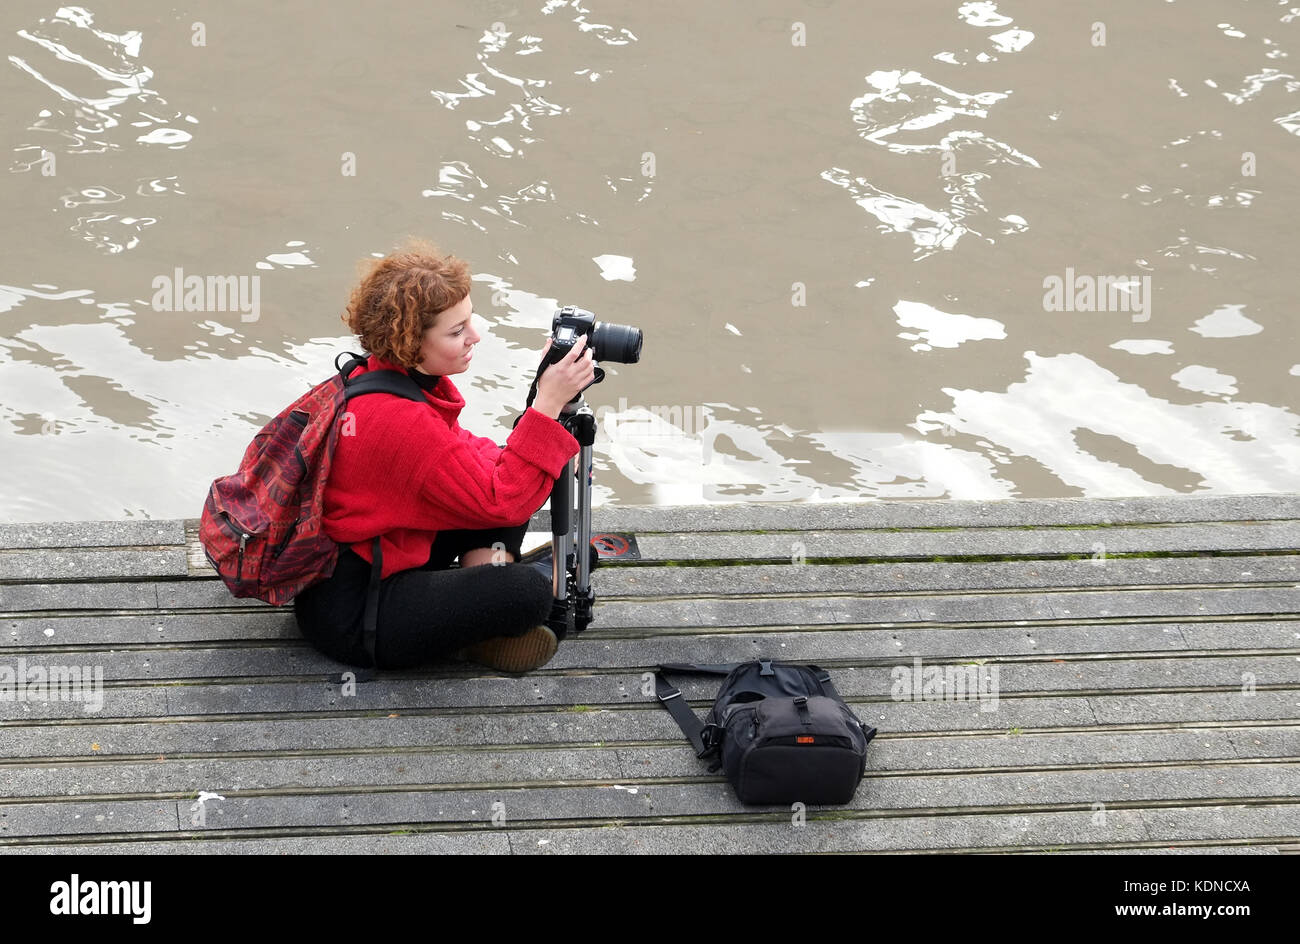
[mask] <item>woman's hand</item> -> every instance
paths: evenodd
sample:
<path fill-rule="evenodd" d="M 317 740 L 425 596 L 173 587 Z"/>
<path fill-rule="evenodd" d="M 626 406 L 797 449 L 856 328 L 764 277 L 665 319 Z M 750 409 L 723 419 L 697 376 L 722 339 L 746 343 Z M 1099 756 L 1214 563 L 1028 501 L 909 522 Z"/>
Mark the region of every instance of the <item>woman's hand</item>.
<path fill-rule="evenodd" d="M 557 418 L 565 404 L 594 381 L 595 371 L 593 350 L 586 348 L 587 335 L 581 335 L 568 353 L 559 361 L 548 366 L 539 379 L 537 393 L 532 407 L 553 418 Z M 543 359 L 552 344 L 549 336 L 541 355 Z"/>

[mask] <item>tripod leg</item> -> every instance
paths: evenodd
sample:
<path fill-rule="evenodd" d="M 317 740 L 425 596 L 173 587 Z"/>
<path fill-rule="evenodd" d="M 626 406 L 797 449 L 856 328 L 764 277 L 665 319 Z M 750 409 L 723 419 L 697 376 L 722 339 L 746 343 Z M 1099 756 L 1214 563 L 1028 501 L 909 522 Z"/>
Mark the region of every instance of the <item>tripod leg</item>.
<path fill-rule="evenodd" d="M 569 579 L 568 562 L 572 547 L 572 522 L 574 465 L 572 459 L 556 480 L 551 491 L 550 508 L 552 531 L 552 591 L 553 601 L 551 615 L 546 623 L 562 641 L 573 628 L 573 617 L 569 597 Z"/>

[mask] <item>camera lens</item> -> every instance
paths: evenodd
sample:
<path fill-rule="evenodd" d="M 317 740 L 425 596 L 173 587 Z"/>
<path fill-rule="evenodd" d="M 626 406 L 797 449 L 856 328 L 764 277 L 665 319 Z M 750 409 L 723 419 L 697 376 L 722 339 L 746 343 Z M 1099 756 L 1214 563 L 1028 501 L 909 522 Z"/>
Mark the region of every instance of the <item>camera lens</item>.
<path fill-rule="evenodd" d="M 642 330 L 624 325 L 596 322 L 593 328 L 592 337 L 595 359 L 601 361 L 611 361 L 617 363 L 635 363 L 639 361 L 643 338 Z"/>

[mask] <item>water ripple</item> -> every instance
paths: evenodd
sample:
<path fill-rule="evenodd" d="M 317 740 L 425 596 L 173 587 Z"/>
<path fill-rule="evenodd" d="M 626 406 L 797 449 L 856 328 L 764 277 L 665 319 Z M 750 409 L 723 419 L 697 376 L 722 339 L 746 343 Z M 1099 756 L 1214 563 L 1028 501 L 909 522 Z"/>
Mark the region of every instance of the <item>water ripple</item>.
<path fill-rule="evenodd" d="M 952 249 L 963 235 L 974 231 L 959 222 L 963 214 L 955 207 L 948 213 L 927 206 L 920 202 L 880 190 L 863 178 L 850 176 L 848 171 L 838 168 L 832 168 L 821 173 L 822 178 L 847 190 L 857 204 L 880 221 L 880 231 L 906 233 L 912 237 L 918 260 L 939 250 Z"/>
<path fill-rule="evenodd" d="M 508 160 L 515 164 L 527 162 L 532 146 L 541 141 L 540 127 L 568 113 L 570 105 L 556 100 L 556 80 L 518 74 L 504 64 L 519 56 L 538 56 L 548 49 L 547 34 L 556 39 L 556 27 L 544 24 L 533 30 L 510 31 L 499 21 L 483 31 L 474 57 L 480 68 L 456 80 L 457 89 L 432 89 L 430 95 L 447 109 L 459 109 L 473 102 L 479 112 L 464 119 L 465 140 L 488 154 L 487 161 Z M 490 182 L 484 170 L 473 168 L 467 159 L 449 159 L 439 165 L 437 186 L 422 189 L 421 196 L 475 205 L 473 210 L 443 208 L 441 218 L 487 233 L 493 220 L 516 226 L 528 226 L 519 216 L 519 209 L 558 202 L 552 182 L 546 177 L 538 177 L 522 187 L 500 188 Z M 579 31 L 613 47 L 637 41 L 631 30 L 587 20 L 591 11 L 576 0 L 557 2 L 544 4 L 540 13 L 548 18 L 569 11 Z M 603 74 L 588 66 L 569 70 L 569 74 L 595 83 Z M 565 217 L 584 224 L 599 225 L 591 213 L 571 212 Z M 649 195 L 652 184 L 643 180 L 638 203 Z M 487 113 L 493 100 L 502 100 L 494 113 Z M 619 192 L 611 176 L 605 175 L 610 188 Z M 528 60 L 537 70 L 545 70 L 545 64 Z"/>
<path fill-rule="evenodd" d="M 9 62 L 59 97 L 59 103 L 41 109 L 28 130 L 41 135 L 41 142 L 17 145 L 11 173 L 39 172 L 44 176 L 56 176 L 58 156 L 120 151 L 132 146 L 183 149 L 192 139 L 192 133 L 179 125 L 197 125 L 196 117 L 166 108 L 167 101 L 147 86 L 154 73 L 138 61 L 144 36 L 137 29 L 115 33 L 95 27 L 92 14 L 82 7 L 61 7 L 55 14 L 16 34 L 51 57 L 41 60 L 10 54 Z M 139 246 L 143 232 L 158 222 L 158 206 L 133 199 L 164 193 L 182 193 L 174 178 L 138 178 L 129 198 L 106 183 L 63 194 L 59 200 L 63 211 L 94 205 L 114 205 L 114 211 L 80 212 L 67 229 L 102 252 L 116 254 Z"/>
<path fill-rule="evenodd" d="M 1042 356 L 1026 351 L 1029 366 L 1024 380 L 1009 386 L 1004 392 L 943 388 L 954 402 L 949 413 L 926 412 L 917 417 L 920 422 L 945 425 L 965 436 L 996 445 L 989 452 L 994 458 L 1031 457 L 1068 485 L 1090 495 L 1137 495 L 1183 491 L 1082 449 L 1073 432 L 1082 428 L 1129 445 L 1150 464 L 1147 475 L 1156 476 L 1161 468 L 1193 471 L 1199 488 L 1245 493 L 1284 492 L 1294 490 L 1294 470 L 1300 467 L 1300 417 L 1289 409 L 1256 402 L 1173 403 L 1117 376 L 1081 354 Z M 1235 393 L 1234 378 L 1208 367 L 1192 365 L 1171 377 L 1177 387 L 1223 396 Z"/>
<path fill-rule="evenodd" d="M 116 33 L 93 27 L 93 14 L 81 7 L 61 7 L 53 17 L 41 19 L 32 29 L 19 30 L 16 34 L 52 56 L 52 60 L 38 60 L 10 54 L 9 62 L 56 94 L 61 105 L 41 110 L 29 130 L 61 140 L 63 153 L 95 153 L 121 149 L 123 143 L 112 139 L 129 135 L 132 142 L 181 146 L 190 140 L 190 133 L 176 126 L 181 123 L 197 124 L 198 118 L 166 108 L 167 101 L 147 86 L 154 73 L 138 61 L 143 37 L 137 29 Z M 29 171 L 36 160 L 15 163 L 14 172 Z M 44 145 L 23 145 L 17 151 L 44 150 Z"/>
<path fill-rule="evenodd" d="M 988 209 L 977 188 L 992 175 L 972 168 L 1005 164 L 1038 168 L 1038 161 L 1010 145 L 974 129 L 952 129 L 941 137 L 917 135 L 961 117 L 986 119 L 992 106 L 1007 98 L 1009 93 L 990 91 L 964 93 L 933 81 L 913 70 L 878 70 L 865 77 L 872 90 L 852 100 L 849 107 L 862 138 L 895 154 L 908 155 L 930 154 L 940 158 L 940 178 L 949 202 L 946 208 L 935 208 L 913 198 L 885 190 L 838 167 L 822 172 L 821 177 L 848 190 L 857 203 L 882 222 L 881 232 L 905 232 L 912 236 L 918 260 L 940 250 L 952 250 L 965 233 L 981 235 L 970 222 L 988 215 Z M 1022 233 L 1028 227 L 1021 215 L 1007 214 L 998 218 L 1005 225 L 999 232 L 1004 235 Z"/>

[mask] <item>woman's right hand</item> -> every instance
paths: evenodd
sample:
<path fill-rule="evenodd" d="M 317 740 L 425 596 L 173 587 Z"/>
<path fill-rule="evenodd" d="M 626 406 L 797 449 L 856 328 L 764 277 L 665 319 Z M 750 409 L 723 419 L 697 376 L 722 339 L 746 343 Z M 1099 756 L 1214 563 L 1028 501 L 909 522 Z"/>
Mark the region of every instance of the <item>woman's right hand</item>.
<path fill-rule="evenodd" d="M 567 354 L 560 360 L 548 366 L 539 379 L 533 407 L 553 418 L 557 418 L 562 408 L 580 392 L 592 383 L 595 377 L 595 366 L 592 350 L 586 347 L 587 335 L 581 335 Z M 552 344 L 549 336 L 541 355 L 543 359 Z"/>

